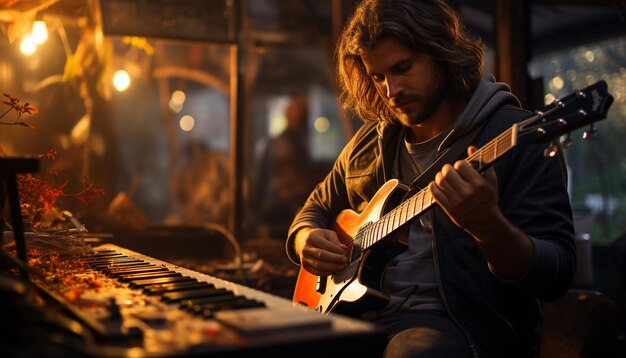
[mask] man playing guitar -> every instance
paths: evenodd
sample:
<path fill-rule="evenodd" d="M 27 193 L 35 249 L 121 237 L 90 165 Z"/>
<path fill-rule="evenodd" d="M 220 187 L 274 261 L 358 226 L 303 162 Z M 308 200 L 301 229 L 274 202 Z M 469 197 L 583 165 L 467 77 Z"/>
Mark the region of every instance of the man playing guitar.
<path fill-rule="evenodd" d="M 303 269 L 293 300 L 324 312 L 334 311 L 370 320 L 384 327 L 389 334 L 386 357 L 526 357 L 536 354 L 538 325 L 541 317 L 540 300 L 549 301 L 560 297 L 568 290 L 576 265 L 574 234 L 564 159 L 559 152 L 553 157 L 544 157 L 545 144 L 505 145 L 508 154 L 480 172 L 474 164 L 489 155 L 500 157 L 500 141 L 493 139 L 533 114 L 520 108 L 519 102 L 506 85 L 482 74 L 484 46 L 465 32 L 456 13 L 444 0 L 362 0 L 349 20 L 337 45 L 337 70 L 342 104 L 365 121 L 342 151 L 327 177 L 315 188 L 292 223 L 287 242 L 287 255 Z M 474 159 L 452 158 L 423 182 L 413 183 L 445 151 L 470 135 L 471 139 L 462 151 Z M 408 205 L 398 206 L 404 198 L 422 190 Z M 396 206 L 396 214 L 377 220 Z M 352 309 L 365 302 L 372 307 Z M 477 151 L 487 143 L 490 150 Z"/>

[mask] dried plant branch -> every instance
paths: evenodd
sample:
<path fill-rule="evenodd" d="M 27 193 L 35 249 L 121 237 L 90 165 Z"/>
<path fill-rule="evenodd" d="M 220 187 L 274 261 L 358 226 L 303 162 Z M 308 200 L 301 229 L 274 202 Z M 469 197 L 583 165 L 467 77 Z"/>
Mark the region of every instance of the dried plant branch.
<path fill-rule="evenodd" d="M 21 118 L 24 113 L 33 114 L 39 111 L 35 108 L 31 106 L 27 102 L 21 105 L 18 98 L 10 96 L 9 94 L 4 93 L 4 96 L 8 98 L 8 101 L 4 100 L 1 102 L 11 107 L 9 109 L 0 115 L 0 119 L 7 115 L 11 110 L 15 110 L 18 114 L 17 113 L 17 118 L 14 122 L 10 122 L 0 121 L 0 124 L 5 125 L 18 125 L 25 126 L 32 129 L 36 128 L 32 124 L 25 122 L 21 121 Z"/>

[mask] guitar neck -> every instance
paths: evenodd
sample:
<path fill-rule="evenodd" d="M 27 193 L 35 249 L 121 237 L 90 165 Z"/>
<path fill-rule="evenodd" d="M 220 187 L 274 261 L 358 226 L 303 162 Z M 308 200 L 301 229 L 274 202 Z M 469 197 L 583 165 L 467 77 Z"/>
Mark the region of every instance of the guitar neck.
<path fill-rule="evenodd" d="M 426 187 L 415 194 L 387 213 L 377 221 L 368 223 L 360 228 L 354 240 L 357 245 L 363 250 L 368 248 L 383 238 L 387 236 L 414 218 L 422 214 L 434 204 L 434 199 L 429 188 Z M 517 130 L 517 125 L 514 125 L 505 131 L 464 160 L 473 166 L 477 171 L 482 172 L 511 149 L 516 146 Z"/>

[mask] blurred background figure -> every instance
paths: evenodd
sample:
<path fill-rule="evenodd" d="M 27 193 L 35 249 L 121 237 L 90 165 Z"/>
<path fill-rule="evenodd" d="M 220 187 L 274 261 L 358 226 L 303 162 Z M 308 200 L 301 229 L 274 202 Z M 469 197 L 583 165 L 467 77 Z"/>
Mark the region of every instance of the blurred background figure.
<path fill-rule="evenodd" d="M 291 99 L 285 110 L 286 127 L 280 134 L 268 141 L 261 158 L 257 172 L 257 183 L 252 194 L 256 196 L 257 219 L 259 223 L 259 234 L 263 236 L 268 235 L 273 238 L 283 238 L 286 234 L 292 219 L 314 186 L 316 177 L 312 172 L 312 160 L 309 149 L 308 140 L 308 99 L 303 96 L 298 96 Z"/>
<path fill-rule="evenodd" d="M 228 154 L 220 150 L 209 148 L 204 144 L 198 141 L 191 141 L 187 148 L 187 153 L 188 160 L 180 172 L 177 188 L 177 197 L 180 208 L 180 222 L 190 225 L 201 225 L 208 222 L 224 226 L 228 225 L 229 187 L 229 161 Z"/>

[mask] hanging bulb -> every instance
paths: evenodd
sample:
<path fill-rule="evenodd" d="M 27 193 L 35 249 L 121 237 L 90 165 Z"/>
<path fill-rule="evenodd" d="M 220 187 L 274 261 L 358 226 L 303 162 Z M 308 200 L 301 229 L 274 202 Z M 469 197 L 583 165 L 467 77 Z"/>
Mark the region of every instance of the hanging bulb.
<path fill-rule="evenodd" d="M 24 55 L 29 56 L 33 54 L 36 51 L 37 47 L 36 43 L 33 40 L 31 34 L 26 34 L 22 39 L 21 43 L 20 44 L 20 50 Z"/>
<path fill-rule="evenodd" d="M 47 27 L 45 21 L 35 21 L 33 24 L 31 32 L 31 37 L 34 42 L 38 45 L 40 45 L 44 43 L 48 38 L 48 32 Z"/>

